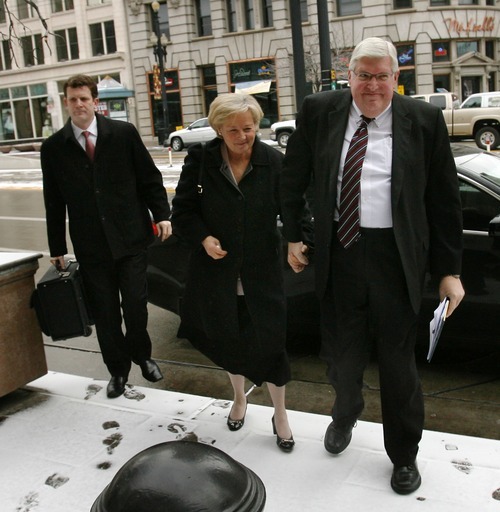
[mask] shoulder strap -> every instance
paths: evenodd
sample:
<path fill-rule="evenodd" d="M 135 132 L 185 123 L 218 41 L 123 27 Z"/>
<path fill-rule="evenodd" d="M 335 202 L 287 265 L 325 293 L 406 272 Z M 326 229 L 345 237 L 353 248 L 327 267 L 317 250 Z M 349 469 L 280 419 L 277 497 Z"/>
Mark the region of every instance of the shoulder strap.
<path fill-rule="evenodd" d="M 203 176 L 205 169 L 205 162 L 206 146 L 206 142 L 202 142 L 201 144 L 202 148 L 202 152 L 199 170 L 198 179 L 198 183 L 197 188 L 200 195 L 203 193 Z"/>

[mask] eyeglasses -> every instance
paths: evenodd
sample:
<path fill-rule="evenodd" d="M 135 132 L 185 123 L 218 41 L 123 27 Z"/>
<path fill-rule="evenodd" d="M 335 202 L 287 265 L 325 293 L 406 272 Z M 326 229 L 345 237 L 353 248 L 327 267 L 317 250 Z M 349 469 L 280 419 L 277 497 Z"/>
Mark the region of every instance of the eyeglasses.
<path fill-rule="evenodd" d="M 377 82 L 382 82 L 380 83 L 387 82 L 393 75 L 393 73 L 383 73 L 373 74 L 365 72 L 356 73 L 355 71 L 352 71 L 359 81 L 364 82 L 371 82 L 372 79 L 375 78 Z"/>

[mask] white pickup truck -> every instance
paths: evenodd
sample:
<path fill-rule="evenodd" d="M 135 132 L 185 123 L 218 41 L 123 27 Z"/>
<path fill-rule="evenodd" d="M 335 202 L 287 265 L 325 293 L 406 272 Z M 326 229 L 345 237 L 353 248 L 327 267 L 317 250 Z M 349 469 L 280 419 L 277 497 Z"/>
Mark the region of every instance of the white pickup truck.
<path fill-rule="evenodd" d="M 492 92 L 472 94 L 459 106 L 457 97 L 454 93 L 444 92 L 429 94 L 414 95 L 411 97 L 439 106 L 442 110 L 448 129 L 450 139 L 457 140 L 473 138 L 478 146 L 483 149 L 496 149 L 500 144 L 500 92 Z"/>

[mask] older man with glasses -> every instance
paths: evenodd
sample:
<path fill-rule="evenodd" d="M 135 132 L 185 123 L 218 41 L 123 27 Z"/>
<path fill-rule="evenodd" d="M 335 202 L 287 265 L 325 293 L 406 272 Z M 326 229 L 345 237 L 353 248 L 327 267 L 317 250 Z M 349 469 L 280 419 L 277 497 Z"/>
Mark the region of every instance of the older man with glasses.
<path fill-rule="evenodd" d="M 332 422 L 325 433 L 324 444 L 327 451 L 336 455 L 344 451 L 351 441 L 353 428 L 364 407 L 362 392 L 363 374 L 373 348 L 378 358 L 385 448 L 393 466 L 391 485 L 396 494 L 410 494 L 420 487 L 421 479 L 416 460 L 424 423 L 424 404 L 414 351 L 426 267 L 440 278 L 439 299 L 450 298 L 449 316 L 463 299 L 464 292 L 460 279 L 462 244 L 461 208 L 456 171 L 443 116 L 439 109 L 395 93 L 399 75 L 396 49 L 393 44 L 379 38 L 368 38 L 359 43 L 353 52 L 349 68 L 350 89 L 320 93 L 306 98 L 297 118 L 297 128 L 288 143 L 281 182 L 283 233 L 289 242 L 288 261 L 297 273 L 309 263 L 300 224 L 306 189 L 312 180 L 315 223 L 315 274 L 322 315 L 322 356 L 327 363 L 327 374 L 336 394 L 332 410 Z"/>

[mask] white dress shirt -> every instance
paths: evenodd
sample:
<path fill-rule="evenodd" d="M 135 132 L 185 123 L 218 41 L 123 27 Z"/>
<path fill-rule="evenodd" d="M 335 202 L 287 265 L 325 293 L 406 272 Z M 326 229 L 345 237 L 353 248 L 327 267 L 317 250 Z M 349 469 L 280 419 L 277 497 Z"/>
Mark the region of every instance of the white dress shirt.
<path fill-rule="evenodd" d="M 73 122 L 71 122 L 72 128 L 76 139 L 80 144 L 85 151 L 86 139 L 84 135 L 83 136 L 83 131 L 87 131 L 90 132 L 90 139 L 94 146 L 96 145 L 97 137 L 97 124 L 96 117 L 94 117 L 93 121 L 87 129 L 83 130 L 75 125 Z"/>
<path fill-rule="evenodd" d="M 368 128 L 368 143 L 361 176 L 360 211 L 360 226 L 368 228 L 383 228 L 392 227 L 391 194 L 392 150 L 392 109 L 390 104 L 387 109 L 369 123 Z M 344 163 L 351 139 L 361 121 L 361 112 L 353 101 L 350 111 L 348 125 L 345 133 L 337 186 L 337 201 L 335 219 L 338 220 L 338 212 Z"/>

